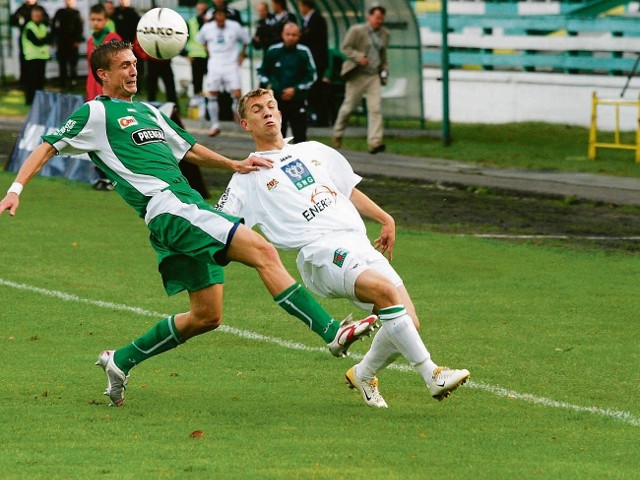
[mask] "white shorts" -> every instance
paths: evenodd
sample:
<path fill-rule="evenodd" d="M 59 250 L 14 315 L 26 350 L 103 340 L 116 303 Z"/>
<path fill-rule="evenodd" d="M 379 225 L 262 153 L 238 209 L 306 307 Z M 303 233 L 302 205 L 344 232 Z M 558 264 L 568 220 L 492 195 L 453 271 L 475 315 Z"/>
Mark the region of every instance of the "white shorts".
<path fill-rule="evenodd" d="M 222 90 L 229 92 L 233 90 L 241 90 L 241 80 L 240 69 L 236 64 L 223 66 L 217 65 L 214 66 L 208 65 L 208 72 L 205 81 L 205 92 L 218 92 Z"/>
<path fill-rule="evenodd" d="M 373 247 L 368 239 L 356 233 L 338 235 L 332 234 L 301 249 L 297 257 L 297 266 L 303 281 L 307 288 L 317 295 L 328 298 L 348 298 L 358 307 L 369 312 L 374 305 L 361 302 L 355 297 L 355 281 L 364 270 L 372 269 L 386 277 L 397 287 L 403 285 L 403 281 L 384 256 Z"/>

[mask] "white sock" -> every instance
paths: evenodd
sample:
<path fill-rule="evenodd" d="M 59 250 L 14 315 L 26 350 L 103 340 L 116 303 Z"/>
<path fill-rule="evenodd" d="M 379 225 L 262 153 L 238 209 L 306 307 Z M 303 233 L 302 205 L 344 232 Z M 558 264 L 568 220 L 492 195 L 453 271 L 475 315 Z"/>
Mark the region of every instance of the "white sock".
<path fill-rule="evenodd" d="M 383 324 L 376 334 L 369 349 L 364 356 L 360 363 L 355 366 L 355 372 L 356 376 L 359 380 L 370 381 L 375 377 L 376 373 L 382 370 L 398 358 L 400 354 L 394 344 L 389 337 L 386 326 Z"/>
<path fill-rule="evenodd" d="M 388 337 L 397 350 L 418 372 L 423 378 L 426 384 L 429 382 L 434 370 L 437 366 L 431 359 L 430 354 L 423 342 L 411 318 L 408 314 L 404 305 L 398 305 L 389 307 L 380 310 L 379 317 L 385 329 L 386 327 Z"/>
<path fill-rule="evenodd" d="M 211 122 L 211 129 L 219 128 L 219 106 L 218 102 L 217 97 L 208 96 L 207 108 Z"/>

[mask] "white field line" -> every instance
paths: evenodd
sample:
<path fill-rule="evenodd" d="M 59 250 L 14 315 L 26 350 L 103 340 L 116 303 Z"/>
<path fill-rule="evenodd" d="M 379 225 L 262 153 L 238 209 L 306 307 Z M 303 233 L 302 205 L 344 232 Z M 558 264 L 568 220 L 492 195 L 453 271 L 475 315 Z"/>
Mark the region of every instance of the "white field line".
<path fill-rule="evenodd" d="M 476 381 L 469 381 L 465 386 L 482 390 L 500 397 L 519 400 L 530 403 L 545 406 L 598 415 L 614 419 L 637 427 L 640 426 L 640 418 L 634 416 L 627 412 L 601 408 L 576 405 L 530 394 L 521 393 L 498 386 Z M 168 316 L 165 314 L 127 305 L 88 299 L 64 292 L 36 287 L 5 280 L 0 278 L 0 286 L 8 287 L 32 292 L 66 301 L 80 303 L 120 311 L 125 311 L 148 317 L 160 318 Z M 229 326 L 223 325 L 216 330 L 248 339 L 274 344 L 289 349 L 313 352 L 327 352 L 326 348 L 316 347 L 309 347 L 303 344 L 263 335 L 258 333 Z M 412 368 L 405 364 L 391 364 L 388 368 L 406 372 L 413 372 Z M 353 353 L 350 357 L 359 361 L 362 357 Z"/>
<path fill-rule="evenodd" d="M 492 239 L 557 239 L 564 240 L 569 239 L 601 241 L 640 241 L 640 236 L 607 236 L 585 235 L 546 235 L 524 234 L 517 235 L 505 234 L 462 234 L 460 235 L 454 235 L 461 237 L 468 237 Z"/>

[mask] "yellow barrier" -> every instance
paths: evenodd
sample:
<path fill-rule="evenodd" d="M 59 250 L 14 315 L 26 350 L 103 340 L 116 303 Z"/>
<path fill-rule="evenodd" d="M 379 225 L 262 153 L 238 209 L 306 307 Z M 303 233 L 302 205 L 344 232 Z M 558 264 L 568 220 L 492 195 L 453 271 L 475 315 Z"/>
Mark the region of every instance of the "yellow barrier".
<path fill-rule="evenodd" d="M 598 99 L 596 92 L 592 93 L 592 109 L 591 122 L 589 134 L 588 158 L 595 161 L 597 148 L 623 149 L 635 151 L 635 162 L 640 164 L 640 95 L 638 101 L 629 101 L 618 99 L 609 100 L 603 99 Z M 611 105 L 615 107 L 615 119 L 614 142 L 610 143 L 597 141 L 597 111 L 598 105 Z M 635 144 L 625 144 L 620 141 L 620 106 L 635 106 L 638 110 L 636 128 Z"/>

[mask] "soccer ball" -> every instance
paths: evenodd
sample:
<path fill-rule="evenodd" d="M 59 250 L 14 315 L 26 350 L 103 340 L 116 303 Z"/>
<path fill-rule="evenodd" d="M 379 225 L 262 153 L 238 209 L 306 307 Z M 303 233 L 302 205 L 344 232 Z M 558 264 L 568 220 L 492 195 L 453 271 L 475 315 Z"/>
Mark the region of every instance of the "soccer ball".
<path fill-rule="evenodd" d="M 184 48 L 188 39 L 188 28 L 186 23 L 179 13 L 169 8 L 155 8 L 150 10 L 141 17 L 137 26 L 137 39 L 142 49 L 149 55 L 157 59 L 169 59 L 179 54 Z"/>

